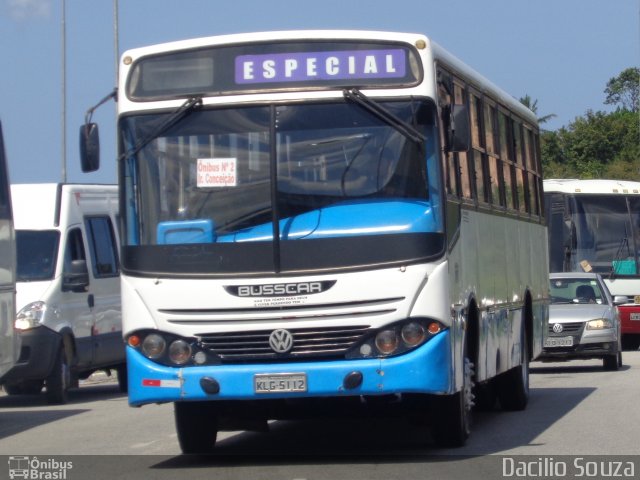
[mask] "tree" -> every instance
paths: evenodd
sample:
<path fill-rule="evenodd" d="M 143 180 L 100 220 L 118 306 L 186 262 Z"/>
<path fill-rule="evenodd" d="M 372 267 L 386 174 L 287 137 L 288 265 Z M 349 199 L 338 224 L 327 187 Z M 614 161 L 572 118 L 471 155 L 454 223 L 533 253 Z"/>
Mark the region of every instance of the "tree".
<path fill-rule="evenodd" d="M 541 157 L 544 176 L 548 178 L 600 178 L 623 179 L 640 181 L 640 68 L 628 68 L 608 82 L 605 90 L 606 96 L 605 104 L 618 105 L 616 111 L 610 113 L 590 110 L 569 124 L 555 131 L 541 131 Z M 520 100 L 525 105 L 537 106 L 537 102 L 531 102 L 529 95 Z"/>
<path fill-rule="evenodd" d="M 531 110 L 537 117 L 538 111 L 537 113 L 538 107 L 538 103 L 537 99 L 533 100 L 527 93 L 525 96 L 520 98 L 519 101 L 525 106 Z M 556 117 L 556 114 L 550 114 L 537 118 L 538 123 L 541 124 L 545 123 L 551 119 Z"/>
<path fill-rule="evenodd" d="M 632 67 L 624 70 L 616 77 L 610 79 L 604 91 L 606 95 L 605 104 L 619 105 L 624 110 L 635 112 L 639 112 L 640 90 L 640 68 Z"/>

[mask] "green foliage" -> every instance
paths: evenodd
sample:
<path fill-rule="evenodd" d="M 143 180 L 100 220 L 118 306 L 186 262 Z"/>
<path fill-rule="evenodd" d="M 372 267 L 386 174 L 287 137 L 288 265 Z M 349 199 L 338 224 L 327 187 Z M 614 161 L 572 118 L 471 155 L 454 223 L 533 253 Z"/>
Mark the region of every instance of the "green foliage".
<path fill-rule="evenodd" d="M 629 110 L 635 112 L 639 112 L 640 86 L 640 68 L 627 68 L 616 77 L 610 79 L 605 90 L 607 95 L 604 103 L 616 105 L 625 110 Z"/>
<path fill-rule="evenodd" d="M 570 124 L 555 131 L 542 131 L 541 136 L 541 150 L 544 178 L 608 178 L 640 181 L 640 112 L 638 108 L 640 69 L 626 69 L 608 82 L 605 92 L 607 96 L 605 103 L 618 105 L 618 109 L 612 113 L 587 111 L 583 116 L 577 118 Z"/>

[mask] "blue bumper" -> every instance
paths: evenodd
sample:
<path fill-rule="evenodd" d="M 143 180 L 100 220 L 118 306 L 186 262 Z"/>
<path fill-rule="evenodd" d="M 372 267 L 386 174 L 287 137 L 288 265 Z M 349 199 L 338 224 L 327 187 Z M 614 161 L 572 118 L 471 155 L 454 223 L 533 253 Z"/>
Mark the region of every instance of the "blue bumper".
<path fill-rule="evenodd" d="M 404 355 L 385 359 L 344 360 L 295 363 L 283 363 L 201 366 L 192 366 L 181 368 L 169 367 L 152 362 L 131 347 L 127 347 L 129 405 L 136 406 L 152 403 L 180 401 L 243 400 L 290 398 L 379 395 L 402 393 L 451 393 L 451 363 L 449 331 L 444 331 L 416 350 Z M 254 388 L 254 376 L 261 374 L 279 374 L 283 373 L 305 373 L 307 378 L 307 392 L 281 393 L 255 393 Z M 356 371 L 362 374 L 363 381 L 359 387 L 347 389 L 343 386 L 345 376 Z M 200 385 L 200 380 L 205 377 L 215 379 L 220 387 L 218 394 L 207 394 Z"/>

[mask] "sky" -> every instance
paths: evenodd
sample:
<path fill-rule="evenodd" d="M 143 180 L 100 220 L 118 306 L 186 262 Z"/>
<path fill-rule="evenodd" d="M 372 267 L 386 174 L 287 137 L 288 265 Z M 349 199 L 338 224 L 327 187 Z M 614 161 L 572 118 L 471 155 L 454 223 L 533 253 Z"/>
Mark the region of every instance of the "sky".
<path fill-rule="evenodd" d="M 276 30 L 333 29 L 382 30 L 425 34 L 516 98 L 528 95 L 537 102 L 538 115 L 557 115 L 543 127 L 552 131 L 562 127 L 588 111 L 609 110 L 613 108 L 604 104 L 606 83 L 626 68 L 640 66 L 640 0 L 368 0 L 364 1 L 318 0 L 66 0 L 63 17 L 63 0 L 0 0 L 0 114 L 12 183 L 60 182 L 65 175 L 68 182 L 110 183 L 116 181 L 115 106 L 111 101 L 98 109 L 92 119 L 100 125 L 102 167 L 98 173 L 82 174 L 79 164 L 78 131 L 87 110 L 115 88 L 116 59 L 124 50 L 158 43 L 212 35 Z M 118 21 L 113 20 L 116 4 Z M 67 47 L 63 50 L 63 30 Z"/>

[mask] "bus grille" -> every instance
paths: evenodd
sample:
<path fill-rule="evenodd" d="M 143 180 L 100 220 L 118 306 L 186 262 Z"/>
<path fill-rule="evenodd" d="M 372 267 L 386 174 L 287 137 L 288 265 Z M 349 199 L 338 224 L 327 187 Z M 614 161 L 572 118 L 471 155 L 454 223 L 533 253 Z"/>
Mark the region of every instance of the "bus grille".
<path fill-rule="evenodd" d="M 217 356 L 224 363 L 239 363 L 258 360 L 264 361 L 288 359 L 306 359 L 310 358 L 343 356 L 349 349 L 360 341 L 368 330 L 369 326 L 360 326 L 356 327 L 333 327 L 286 329 L 293 335 L 293 347 L 291 351 L 285 354 L 280 354 L 273 351 L 269 344 L 269 337 L 274 329 L 257 331 L 216 333 L 212 334 L 200 334 L 200 347 Z"/>

